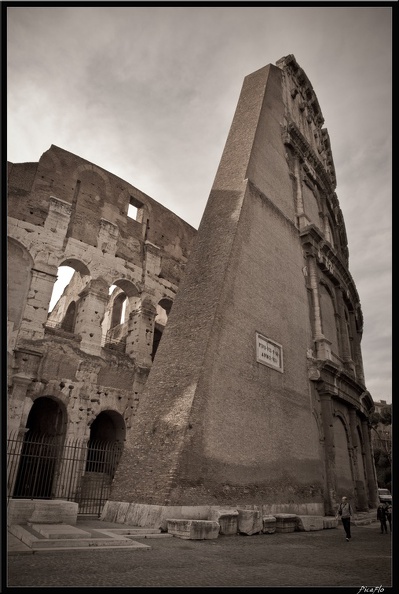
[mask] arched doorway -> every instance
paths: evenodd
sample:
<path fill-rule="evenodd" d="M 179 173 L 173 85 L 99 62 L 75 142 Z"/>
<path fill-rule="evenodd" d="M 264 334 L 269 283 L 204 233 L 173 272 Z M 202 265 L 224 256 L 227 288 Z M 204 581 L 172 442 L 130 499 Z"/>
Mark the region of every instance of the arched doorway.
<path fill-rule="evenodd" d="M 27 430 L 22 447 L 21 457 L 13 494 L 13 498 L 42 498 L 47 499 L 52 497 L 55 471 L 59 451 L 63 441 L 64 414 L 57 401 L 47 397 L 39 397 L 33 404 L 29 414 L 26 426 Z"/>
<path fill-rule="evenodd" d="M 112 481 L 122 453 L 126 430 L 123 417 L 114 410 L 103 411 L 93 420 L 90 430 L 90 436 L 87 446 L 87 452 L 85 468 L 81 489 L 81 497 L 79 503 L 79 514 L 86 514 L 101 513 L 103 506 L 109 496 Z"/>

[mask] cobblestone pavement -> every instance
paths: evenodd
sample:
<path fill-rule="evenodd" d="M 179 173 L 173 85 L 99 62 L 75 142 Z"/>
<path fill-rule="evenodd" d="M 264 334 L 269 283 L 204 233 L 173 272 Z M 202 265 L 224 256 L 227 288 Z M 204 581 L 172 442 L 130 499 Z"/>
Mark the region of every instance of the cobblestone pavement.
<path fill-rule="evenodd" d="M 342 526 L 334 529 L 311 532 L 297 532 L 285 534 L 220 536 L 214 540 L 193 541 L 176 538 L 155 538 L 142 541 L 150 545 L 151 549 L 115 550 L 55 551 L 37 554 L 9 556 L 6 579 L 7 587 L 142 587 L 309 587 L 350 587 L 356 594 L 362 586 L 374 587 L 383 586 L 385 594 L 392 587 L 391 564 L 391 534 L 381 536 L 378 523 L 365 526 L 353 526 L 352 531 L 352 540 L 346 543 Z"/>

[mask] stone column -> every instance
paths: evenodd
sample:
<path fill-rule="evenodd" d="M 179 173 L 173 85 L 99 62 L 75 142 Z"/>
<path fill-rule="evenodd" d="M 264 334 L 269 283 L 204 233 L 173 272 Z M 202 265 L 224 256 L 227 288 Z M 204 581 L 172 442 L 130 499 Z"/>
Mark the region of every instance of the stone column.
<path fill-rule="evenodd" d="M 361 473 L 361 469 L 358 464 L 358 456 L 362 456 L 357 430 L 357 417 L 355 408 L 349 408 L 348 410 L 349 414 L 351 437 L 353 448 L 353 464 L 355 477 L 355 481 L 357 501 L 357 506 L 360 510 L 364 511 L 368 510 L 368 500 L 365 487 L 364 477 Z"/>
<path fill-rule="evenodd" d="M 360 346 L 361 336 L 357 328 L 355 316 L 353 313 L 350 313 L 350 323 L 352 332 L 353 340 L 353 349 L 354 365 L 356 377 L 357 380 L 364 385 L 365 383 L 365 379 L 364 375 L 362 355 Z"/>
<path fill-rule="evenodd" d="M 20 340 L 39 340 L 44 338 L 44 327 L 47 320 L 49 305 L 56 277 L 57 268 L 53 266 L 47 266 L 41 263 L 40 268 L 32 268 L 31 272 L 32 276 L 26 304 L 17 339 L 17 345 Z"/>
<path fill-rule="evenodd" d="M 45 229 L 54 233 L 54 237 L 57 242 L 62 242 L 66 235 L 72 211 L 72 206 L 71 204 L 53 196 L 50 196 L 49 201 L 49 208 L 47 217 L 44 224 Z"/>
<path fill-rule="evenodd" d="M 326 515 L 334 515 L 336 506 L 335 464 L 335 449 L 333 424 L 332 403 L 331 396 L 328 392 L 323 392 L 323 383 L 318 389 L 320 398 L 324 437 L 325 463 L 327 493 L 325 495 L 324 499 Z"/>
<path fill-rule="evenodd" d="M 365 465 L 367 477 L 368 487 L 368 493 L 369 505 L 372 509 L 378 506 L 378 499 L 376 478 L 375 473 L 375 469 L 371 444 L 370 434 L 370 430 L 369 425 L 367 420 L 361 420 L 362 434 L 364 447 L 365 461 Z"/>
<path fill-rule="evenodd" d="M 316 358 L 325 360 L 326 359 L 331 359 L 331 343 L 324 335 L 322 331 L 321 311 L 319 294 L 318 283 L 317 266 L 315 258 L 316 257 L 309 253 L 308 260 L 308 269 L 310 286 L 312 294 L 312 298 L 314 327 L 314 340 L 316 344 Z"/>
<path fill-rule="evenodd" d="M 24 349 L 20 348 L 15 351 L 14 357 L 15 357 L 12 369 L 13 373 L 8 382 L 9 386 L 8 411 L 8 434 L 7 457 L 7 493 L 12 496 L 14 488 L 20 460 L 20 454 L 26 430 L 27 419 L 32 405 L 32 400 L 28 395 L 28 391 L 32 383 L 37 377 L 39 367 L 42 356 L 42 352 L 29 349 Z"/>
<path fill-rule="evenodd" d="M 79 334 L 82 338 L 80 346 L 81 350 L 89 354 L 97 356 L 101 354 L 101 345 L 102 331 L 101 322 L 104 316 L 105 308 L 109 298 L 107 283 L 101 279 L 91 281 L 79 294 L 80 299 L 78 303 L 78 307 L 75 325 L 75 334 Z"/>
<path fill-rule="evenodd" d="M 341 343 L 342 353 L 340 353 L 340 357 L 343 359 L 345 367 L 352 373 L 355 374 L 355 368 L 354 363 L 352 359 L 350 343 L 350 339 L 347 326 L 345 314 L 345 310 L 343 297 L 342 288 L 341 288 L 336 291 L 337 299 L 337 303 L 339 315 L 339 323 L 341 339 Z"/>
<path fill-rule="evenodd" d="M 117 246 L 117 243 L 119 235 L 119 231 L 118 227 L 106 219 L 102 218 L 100 221 L 100 228 L 97 239 L 97 247 L 103 252 L 111 255 L 115 255 Z"/>
<path fill-rule="evenodd" d="M 295 156 L 294 165 L 294 174 L 296 182 L 296 208 L 299 228 L 300 230 L 307 226 L 310 222 L 304 211 L 303 197 L 302 188 L 302 174 L 301 167 L 298 156 Z"/>

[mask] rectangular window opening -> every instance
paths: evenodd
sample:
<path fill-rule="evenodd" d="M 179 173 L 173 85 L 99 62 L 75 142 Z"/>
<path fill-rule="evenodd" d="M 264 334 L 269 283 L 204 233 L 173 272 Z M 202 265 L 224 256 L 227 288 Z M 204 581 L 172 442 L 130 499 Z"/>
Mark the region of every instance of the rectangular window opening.
<path fill-rule="evenodd" d="M 143 219 L 143 204 L 138 201 L 138 200 L 131 196 L 130 195 L 130 200 L 128 208 L 127 216 L 132 219 L 136 220 L 136 221 L 141 223 Z"/>

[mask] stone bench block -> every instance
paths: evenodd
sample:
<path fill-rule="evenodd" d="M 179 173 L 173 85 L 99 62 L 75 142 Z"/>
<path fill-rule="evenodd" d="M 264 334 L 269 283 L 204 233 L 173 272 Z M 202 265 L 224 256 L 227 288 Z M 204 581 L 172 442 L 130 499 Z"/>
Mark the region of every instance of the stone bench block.
<path fill-rule="evenodd" d="M 262 532 L 263 526 L 263 522 L 261 512 L 257 510 L 238 509 L 238 532 L 242 534 L 253 535 Z"/>
<path fill-rule="evenodd" d="M 324 527 L 323 522 L 323 517 L 317 516 L 297 515 L 296 520 L 296 531 L 310 531 L 323 530 Z"/>
<path fill-rule="evenodd" d="M 76 525 L 78 512 L 78 503 L 64 500 L 17 499 L 13 499 L 9 501 L 7 513 L 7 521 L 8 525 L 33 523 L 42 524 L 61 524 Z"/>
<path fill-rule="evenodd" d="M 283 533 L 294 532 L 296 528 L 296 522 L 297 514 L 275 514 L 276 522 L 276 533 Z"/>
<path fill-rule="evenodd" d="M 327 516 L 323 517 L 323 528 L 326 529 L 337 528 L 338 524 L 338 519 L 333 516 Z"/>
<path fill-rule="evenodd" d="M 220 526 L 218 522 L 207 520 L 198 520 L 176 519 L 167 519 L 168 533 L 179 538 L 186 539 L 215 539 L 218 537 Z"/>
<path fill-rule="evenodd" d="M 238 530 L 238 511 L 234 510 L 212 509 L 210 513 L 210 520 L 218 522 L 220 526 L 220 534 L 227 535 L 233 535 L 237 534 Z"/>
<path fill-rule="evenodd" d="M 275 516 L 269 515 L 265 515 L 267 516 L 263 516 L 262 521 L 263 519 L 263 525 L 262 532 L 265 534 L 272 534 L 276 532 L 276 520 Z"/>

